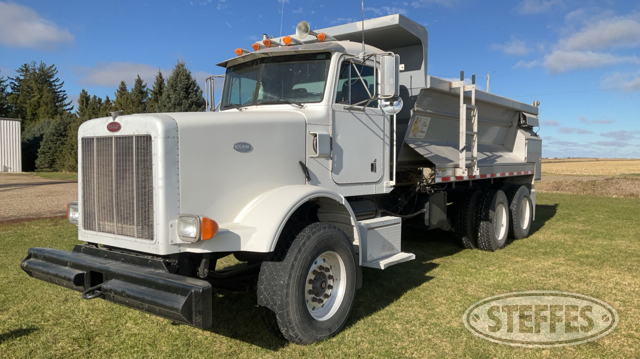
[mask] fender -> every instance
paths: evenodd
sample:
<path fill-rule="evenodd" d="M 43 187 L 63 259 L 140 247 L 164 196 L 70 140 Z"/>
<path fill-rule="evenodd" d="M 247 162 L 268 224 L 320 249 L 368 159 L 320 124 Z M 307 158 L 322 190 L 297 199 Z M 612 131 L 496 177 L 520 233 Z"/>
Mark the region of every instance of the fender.
<path fill-rule="evenodd" d="M 242 248 L 243 251 L 260 252 L 270 252 L 274 250 L 281 232 L 292 214 L 301 206 L 310 200 L 317 198 L 323 198 L 332 200 L 340 204 L 348 211 L 353 229 L 352 235 L 355 241 L 359 241 L 359 236 L 356 218 L 350 206 L 344 197 L 332 191 L 319 187 L 304 185 L 292 185 L 274 189 L 263 194 L 247 205 L 236 217 L 234 222 L 242 226 L 255 228 L 255 232 Z"/>
<path fill-rule="evenodd" d="M 196 253 L 225 252 L 245 251 L 252 252 L 267 253 L 274 250 L 281 232 L 292 214 L 301 206 L 308 201 L 314 199 L 322 199 L 333 201 L 348 212 L 353 232 L 346 234 L 353 239 L 355 243 L 359 243 L 359 235 L 356 218 L 347 200 L 342 196 L 332 191 L 318 187 L 305 185 L 291 185 L 270 190 L 258 196 L 248 204 L 239 212 L 231 223 L 219 223 L 220 228 L 218 232 L 212 239 L 193 243 L 180 241 L 175 233 L 171 243 L 180 247 L 180 251 Z"/>

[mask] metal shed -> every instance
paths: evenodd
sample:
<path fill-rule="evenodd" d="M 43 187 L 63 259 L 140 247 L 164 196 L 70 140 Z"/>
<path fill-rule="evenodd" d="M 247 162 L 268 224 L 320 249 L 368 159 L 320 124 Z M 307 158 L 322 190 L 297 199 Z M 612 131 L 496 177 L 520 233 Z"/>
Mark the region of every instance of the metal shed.
<path fill-rule="evenodd" d="M 21 119 L 0 118 L 0 172 L 22 172 L 21 161 L 22 163 L 21 150 Z"/>

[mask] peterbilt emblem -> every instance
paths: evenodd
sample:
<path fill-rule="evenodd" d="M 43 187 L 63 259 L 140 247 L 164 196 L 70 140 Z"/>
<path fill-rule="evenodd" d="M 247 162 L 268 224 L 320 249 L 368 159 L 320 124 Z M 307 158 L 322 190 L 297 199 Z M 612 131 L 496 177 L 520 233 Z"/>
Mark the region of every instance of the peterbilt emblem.
<path fill-rule="evenodd" d="M 118 132 L 121 128 L 121 127 L 120 123 L 113 121 L 115 122 L 112 122 L 108 123 L 107 128 L 108 131 L 113 132 Z"/>
<path fill-rule="evenodd" d="M 253 146 L 251 144 L 243 142 L 239 142 L 239 143 L 234 144 L 233 149 L 239 152 L 246 153 L 250 152 L 253 150 Z"/>

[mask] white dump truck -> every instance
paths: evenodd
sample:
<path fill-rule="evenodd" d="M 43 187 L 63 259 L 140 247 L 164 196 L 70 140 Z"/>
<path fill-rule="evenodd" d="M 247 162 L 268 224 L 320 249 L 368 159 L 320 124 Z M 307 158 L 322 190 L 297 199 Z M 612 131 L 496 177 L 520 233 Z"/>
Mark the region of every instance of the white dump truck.
<path fill-rule="evenodd" d="M 87 121 L 78 129 L 79 200 L 68 205 L 68 220 L 78 225 L 79 243 L 71 253 L 51 248 L 31 248 L 20 267 L 32 277 L 82 292 L 83 299 L 100 298 L 201 328 L 212 326 L 212 288 L 253 289 L 270 331 L 295 343 L 311 343 L 336 334 L 344 327 L 362 281 L 362 266 L 381 270 L 416 258 L 401 249 L 402 222 L 427 229 L 453 230 L 464 248 L 494 251 L 503 248 L 509 239 L 527 238 L 535 215 L 535 181 L 540 175 L 541 140 L 533 130 L 538 126 L 538 107 L 477 90 L 474 82 L 450 81 L 427 75 L 427 29 L 399 14 L 313 31 L 302 21 L 295 35 L 279 38 L 265 37 L 249 50 L 236 49 L 237 56 L 218 64 L 227 69 L 219 111 L 121 115 Z M 230 254 L 243 263 L 228 269 L 215 268 L 217 260 Z"/>

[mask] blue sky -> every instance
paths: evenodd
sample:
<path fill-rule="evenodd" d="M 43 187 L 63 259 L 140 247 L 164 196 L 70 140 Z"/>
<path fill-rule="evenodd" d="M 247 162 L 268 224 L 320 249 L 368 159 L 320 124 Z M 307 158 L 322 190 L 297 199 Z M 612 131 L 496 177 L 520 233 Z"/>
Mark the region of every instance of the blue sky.
<path fill-rule="evenodd" d="M 365 0 L 365 18 L 401 13 L 425 26 L 429 32 L 428 72 L 436 77 L 455 78 L 462 69 L 468 75 L 475 74 L 482 88 L 486 87 L 485 75 L 491 71 L 491 92 L 525 102 L 540 101 L 542 125 L 539 132 L 544 138 L 544 156 L 553 157 L 579 156 L 640 158 L 640 21 L 640 1 L 521 0 L 509 1 L 417 0 L 413 1 Z M 283 35 L 292 34 L 298 21 L 307 20 L 315 29 L 361 20 L 361 1 L 284 0 L 284 13 L 281 0 L 250 1 L 232 0 L 92 1 L 40 1 L 0 2 L 0 76 L 13 76 L 20 65 L 34 60 L 56 65 L 69 97 L 75 99 L 82 88 L 104 98 L 107 94 L 112 98 L 119 81 L 124 79 L 130 86 L 138 73 L 151 87 L 156 71 L 161 68 L 166 77 L 177 60 L 183 60 L 201 84 L 208 75 L 224 73 L 215 64 L 234 56 L 233 49 L 240 47 L 247 48 L 264 33 L 280 36 L 281 22 Z"/>

